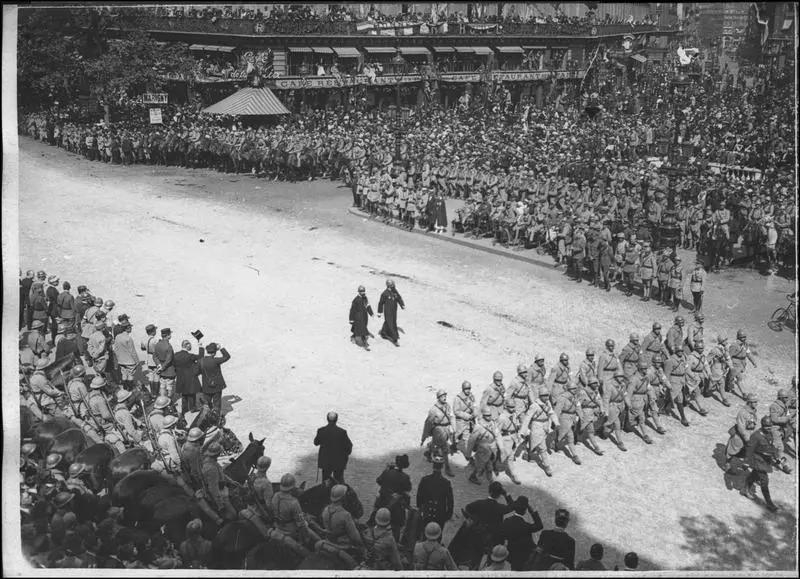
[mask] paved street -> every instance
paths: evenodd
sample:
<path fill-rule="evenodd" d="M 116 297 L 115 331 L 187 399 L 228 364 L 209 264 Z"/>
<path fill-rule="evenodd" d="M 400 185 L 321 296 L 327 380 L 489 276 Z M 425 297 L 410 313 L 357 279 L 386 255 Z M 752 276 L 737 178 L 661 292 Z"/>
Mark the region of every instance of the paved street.
<path fill-rule="evenodd" d="M 419 449 L 421 428 L 437 387 L 448 389 L 450 403 L 463 379 L 470 380 L 478 397 L 499 368 L 509 383 L 519 361 L 531 362 L 534 352 L 543 352 L 549 369 L 565 350 L 576 368 L 586 348 L 613 338 L 621 349 L 632 330 L 644 335 L 656 319 L 667 329 L 673 317 L 670 310 L 568 280 L 562 270 L 521 262 L 393 228 L 349 214 L 351 191 L 327 180 L 289 184 L 203 170 L 108 166 L 20 137 L 20 267 L 45 270 L 117 303 L 115 313 L 129 313 L 137 341 L 148 323 L 172 327 L 174 348 L 196 328 L 231 351 L 232 360 L 226 365 L 228 424 L 244 440 L 249 432 L 266 439 L 273 482 L 289 471 L 313 485 L 316 473 L 315 429 L 324 424 L 326 411 L 337 410 L 356 447 L 346 474 L 369 511 L 378 487 L 373 481 L 395 454 L 409 453 L 413 483 L 430 470 Z M 511 494 L 526 493 L 549 527 L 557 505 L 574 512 L 569 531 L 578 539 L 578 559 L 585 558 L 593 541 L 606 544 L 606 564 L 621 563 L 624 552 L 638 551 L 644 568 L 789 569 L 794 567 L 797 475 L 771 474 L 772 495 L 781 510 L 776 516 L 738 494 L 743 477 L 726 480 L 718 462 L 739 405 L 727 408 L 709 400 L 710 415 L 704 419 L 689 411 L 690 429 L 666 418 L 667 434 L 649 447 L 628 433 L 626 454 L 601 441 L 607 455 L 599 458 L 580 446 L 581 467 L 560 453 L 551 457 L 555 477 L 548 479 L 535 464 L 518 464 L 522 488 L 499 476 Z M 773 333 L 765 323 L 795 283 L 745 269 L 710 276 L 706 298 L 706 336 L 722 333 L 734 340 L 737 328 L 745 328 L 757 354 L 758 367 L 748 374 L 749 387 L 760 395 L 759 417 L 796 371 L 794 333 Z M 349 341 L 348 308 L 359 284 L 363 284 L 375 310 L 387 276 L 393 277 L 407 306 L 399 315 L 400 349 L 378 338 L 369 353 L 357 348 Z M 456 510 L 487 493 L 466 481 L 463 458 L 456 458 Z M 460 515 L 444 530 L 447 542 L 461 522 Z M 377 336 L 381 320 L 371 320 L 370 330 Z"/>

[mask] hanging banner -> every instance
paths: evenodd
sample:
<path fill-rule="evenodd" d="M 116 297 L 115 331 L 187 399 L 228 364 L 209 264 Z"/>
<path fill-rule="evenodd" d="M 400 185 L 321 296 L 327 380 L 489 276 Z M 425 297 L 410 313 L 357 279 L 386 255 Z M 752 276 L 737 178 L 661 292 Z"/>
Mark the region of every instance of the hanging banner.
<path fill-rule="evenodd" d="M 487 31 L 492 30 L 497 27 L 496 23 L 492 24 L 486 23 L 466 23 L 466 26 L 475 31 Z"/>

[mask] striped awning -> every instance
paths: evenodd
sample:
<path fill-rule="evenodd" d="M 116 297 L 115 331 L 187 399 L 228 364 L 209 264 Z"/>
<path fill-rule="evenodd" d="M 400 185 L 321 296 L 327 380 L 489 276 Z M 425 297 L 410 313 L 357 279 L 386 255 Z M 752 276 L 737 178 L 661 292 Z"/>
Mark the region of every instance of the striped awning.
<path fill-rule="evenodd" d="M 524 53 L 524 49 L 520 46 L 497 46 L 497 50 L 502 53 Z"/>
<path fill-rule="evenodd" d="M 456 51 L 453 47 L 445 46 L 434 46 L 433 49 L 435 52 L 444 53 L 451 53 Z"/>
<path fill-rule="evenodd" d="M 484 46 L 477 46 L 472 48 L 475 54 L 480 55 L 489 55 L 494 53 L 494 52 L 491 48 Z"/>
<path fill-rule="evenodd" d="M 347 58 L 356 58 L 360 57 L 360 53 L 356 48 L 350 47 L 334 47 L 333 49 L 337 56 Z"/>
<path fill-rule="evenodd" d="M 248 88 L 242 89 L 223 100 L 203 110 L 204 113 L 246 116 L 256 116 L 290 114 L 288 110 L 273 93 L 270 89 L 264 87 L 260 88 Z"/>
<path fill-rule="evenodd" d="M 472 47 L 465 47 L 458 46 L 454 47 L 456 52 L 461 53 L 466 53 L 473 54 L 474 52 L 474 48 Z"/>
<path fill-rule="evenodd" d="M 318 47 L 314 46 L 316 47 L 312 47 L 313 52 L 317 54 L 333 54 L 333 50 L 329 47 Z"/>
<path fill-rule="evenodd" d="M 297 47 L 291 46 L 289 47 L 288 48 L 289 52 L 296 53 L 311 53 L 313 52 L 311 48 L 309 47 Z"/>
<path fill-rule="evenodd" d="M 229 53 L 235 51 L 235 47 L 230 46 L 214 45 L 208 45 L 194 44 L 189 46 L 189 50 L 194 50 L 210 52 L 222 52 Z"/>
<path fill-rule="evenodd" d="M 392 54 L 396 53 L 396 49 L 392 47 L 373 47 L 367 46 L 369 47 L 365 47 L 365 50 L 370 53 L 377 54 Z"/>
<path fill-rule="evenodd" d="M 401 54 L 406 55 L 429 55 L 429 50 L 425 47 L 400 47 L 399 50 Z"/>
<path fill-rule="evenodd" d="M 546 47 L 544 46 L 531 46 L 525 45 L 527 46 L 523 46 L 524 50 L 546 50 Z"/>

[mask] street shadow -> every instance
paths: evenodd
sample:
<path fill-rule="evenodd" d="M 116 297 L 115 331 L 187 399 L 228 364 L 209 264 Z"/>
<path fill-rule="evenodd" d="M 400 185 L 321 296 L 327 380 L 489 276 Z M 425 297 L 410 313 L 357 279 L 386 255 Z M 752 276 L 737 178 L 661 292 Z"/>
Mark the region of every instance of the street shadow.
<path fill-rule="evenodd" d="M 726 453 L 726 444 L 722 443 L 716 443 L 712 456 L 717 465 L 723 473 L 723 478 L 726 489 L 730 491 L 736 491 L 741 492 L 745 487 L 745 482 L 748 472 L 741 469 L 741 459 L 737 458 L 733 459 L 731 464 L 734 470 L 730 473 L 725 469 Z"/>
<path fill-rule="evenodd" d="M 432 472 L 432 465 L 424 457 L 422 448 L 414 447 L 398 449 L 395 453 L 365 458 L 352 456 L 344 473 L 345 482 L 357 491 L 365 512 L 358 522 L 366 523 L 371 513 L 378 490 L 376 479 L 390 463 L 394 463 L 395 455 L 408 454 L 410 467 L 404 471 L 409 475 L 412 483 L 411 504 L 416 507 L 416 492 L 422 477 Z M 602 543 L 605 549 L 604 563 L 608 569 L 613 569 L 615 564 L 622 568 L 624 555 L 632 549 L 626 544 L 615 544 L 613 535 L 628 532 L 624 529 L 612 529 L 609 537 L 598 536 L 586 530 L 581 524 L 581 512 L 571 511 L 571 520 L 566 532 L 576 540 L 575 564 L 589 558 L 589 549 L 593 543 Z M 443 532 L 443 545 L 448 545 L 464 521 L 461 511 L 468 503 L 488 497 L 488 485 L 484 480 L 479 487 L 467 481 L 467 470 L 455 463 L 452 468 L 456 476 L 452 478 L 446 477 L 452 483 L 454 498 L 453 518 L 446 523 Z M 569 508 L 548 492 L 529 484 L 515 485 L 503 473 L 496 478 L 513 499 L 523 495 L 528 497 L 531 507 L 540 513 L 545 530 L 554 528 L 554 513 L 557 508 Z M 296 476 L 298 483 L 305 481 L 308 489 L 318 483 L 317 452 L 313 452 L 298 459 L 292 472 Z M 639 552 L 640 570 L 656 570 L 661 569 L 648 554 Z M 270 480 L 279 480 L 284 472 L 270 472 Z M 619 504 L 621 521 L 625 519 L 625 504 Z M 536 533 L 533 540 L 539 539 Z M 267 447 L 266 455 L 271 451 Z"/>
<path fill-rule="evenodd" d="M 797 562 L 796 555 L 797 533 L 791 504 L 779 504 L 781 510 L 774 514 L 770 514 L 765 510 L 763 515 L 754 517 L 741 515 L 734 518 L 734 527 L 712 515 L 692 517 L 682 517 L 680 523 L 683 529 L 685 538 L 682 549 L 698 557 L 702 562 L 702 569 L 729 570 L 789 571 L 796 568 Z"/>
<path fill-rule="evenodd" d="M 233 405 L 242 401 L 243 399 L 237 395 L 224 395 L 221 399 L 221 411 L 222 415 L 226 415 L 233 410 Z"/>

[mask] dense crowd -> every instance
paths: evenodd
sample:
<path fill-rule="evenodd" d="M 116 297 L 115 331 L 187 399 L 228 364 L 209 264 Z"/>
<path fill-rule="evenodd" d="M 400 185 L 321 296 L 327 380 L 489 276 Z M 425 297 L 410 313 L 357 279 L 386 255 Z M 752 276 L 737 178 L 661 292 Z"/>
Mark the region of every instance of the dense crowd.
<path fill-rule="evenodd" d="M 196 356 L 190 339 L 182 340 L 180 352 L 173 352 L 171 329 L 148 324 L 138 348 L 132 336 L 133 323 L 125 313 L 113 320 L 114 301 L 97 297 L 83 284 L 73 296 L 71 284 L 41 270 L 20 278 L 21 528 L 24 555 L 37 567 L 157 569 L 192 568 L 296 568 L 456 570 L 529 570 L 602 568 L 603 545 L 592 545 L 589 559 L 576 564 L 575 542 L 566 532 L 570 512 L 558 508 L 553 530 L 545 530 L 541 517 L 525 496 L 512 497 L 495 478 L 502 472 L 516 485 L 516 458 L 538 463 L 548 477 L 554 474 L 547 455 L 561 450 L 579 466 L 578 443 L 603 456 L 602 438 L 626 452 L 625 431 L 652 445 L 647 426 L 664 435 L 663 420 L 673 416 L 688 427 L 685 408 L 705 417 L 704 398 L 729 406 L 731 393 L 745 401 L 729 434 L 725 468 L 734 474 L 733 460 L 749 471 L 743 493 L 751 497 L 758 482 L 769 510 L 778 509 L 770 496 L 768 475 L 774 466 L 790 473 L 786 454 L 795 455 L 797 385 L 779 391 L 757 431 L 757 399 L 745 386 L 748 366 L 756 366 L 743 330 L 729 345 L 725 335 L 708 341 L 701 313 L 689 329 L 680 315 L 663 338 L 658 322 L 642 340 L 636 332 L 618 353 L 614 340 L 607 340 L 599 355 L 590 347 L 576 369 L 565 352 L 549 372 L 543 356 L 535 354 L 532 365 L 520 364 L 508 386 L 499 370 L 478 400 L 466 380 L 450 406 L 446 390 L 438 390 L 420 439 L 433 472 L 419 480 L 413 509 L 408 455 L 400 455 L 377 477 L 378 493 L 366 524 L 358 520 L 366 513 L 354 490 L 345 483 L 345 470 L 353 445 L 332 411 L 316 434 L 323 484 L 305 490 L 289 472 L 272 484 L 263 442 L 253 439 L 243 452 L 236 436 L 224 427 L 220 396 L 227 385 L 220 366 L 231 357 L 224 347 L 213 342 L 204 347 L 202 331 L 191 332 L 200 352 Z M 442 544 L 442 529 L 452 519 L 457 498 L 447 477 L 454 477 L 449 457 L 458 451 L 467 459 L 470 483 L 489 482 L 489 497 L 463 506 L 464 521 L 447 547 Z M 628 553 L 625 567 L 635 568 L 636 554 Z M 220 455 L 237 456 L 223 469 Z"/>

